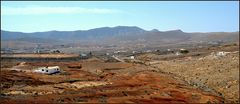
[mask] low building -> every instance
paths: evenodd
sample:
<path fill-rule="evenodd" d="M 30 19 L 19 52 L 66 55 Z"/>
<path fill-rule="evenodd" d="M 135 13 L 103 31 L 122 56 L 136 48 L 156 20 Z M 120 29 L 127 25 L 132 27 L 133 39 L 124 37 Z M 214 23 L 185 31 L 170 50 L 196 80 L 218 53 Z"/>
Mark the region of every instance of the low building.
<path fill-rule="evenodd" d="M 135 57 L 134 56 L 130 56 L 130 59 L 135 59 Z"/>
<path fill-rule="evenodd" d="M 34 71 L 34 72 L 39 73 L 48 74 L 52 74 L 59 73 L 61 71 L 59 66 L 53 66 L 51 67 L 40 67 L 35 70 Z"/>
<path fill-rule="evenodd" d="M 182 53 L 178 52 L 174 53 L 178 56 L 183 54 Z"/>
<path fill-rule="evenodd" d="M 186 49 L 182 49 L 184 48 L 180 49 L 180 51 L 178 52 L 185 54 L 190 52 Z"/>

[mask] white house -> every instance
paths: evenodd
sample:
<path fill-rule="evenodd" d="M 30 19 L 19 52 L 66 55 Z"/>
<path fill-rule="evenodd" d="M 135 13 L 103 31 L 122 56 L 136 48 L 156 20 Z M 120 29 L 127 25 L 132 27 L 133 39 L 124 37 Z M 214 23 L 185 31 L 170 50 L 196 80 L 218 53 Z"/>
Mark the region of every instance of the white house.
<path fill-rule="evenodd" d="M 220 56 L 224 56 L 228 53 L 226 52 L 220 51 L 222 52 L 219 52 L 215 55 Z"/>
<path fill-rule="evenodd" d="M 130 56 L 130 59 L 135 59 L 135 57 L 134 56 Z"/>
<path fill-rule="evenodd" d="M 176 52 L 177 57 L 178 56 L 183 54 L 179 52 Z"/>
<path fill-rule="evenodd" d="M 35 70 L 34 71 L 34 72 L 39 73 L 48 74 L 52 74 L 57 73 L 61 71 L 59 66 L 53 66 L 51 67 L 40 67 Z"/>

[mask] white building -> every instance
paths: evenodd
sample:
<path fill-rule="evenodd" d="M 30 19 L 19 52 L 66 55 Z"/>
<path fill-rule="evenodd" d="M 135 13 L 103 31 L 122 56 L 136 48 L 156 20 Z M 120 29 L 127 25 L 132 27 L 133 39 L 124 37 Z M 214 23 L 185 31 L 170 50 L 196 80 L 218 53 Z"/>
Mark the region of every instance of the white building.
<path fill-rule="evenodd" d="M 130 59 L 135 59 L 135 57 L 134 56 L 130 56 Z"/>
<path fill-rule="evenodd" d="M 178 56 L 183 54 L 179 52 L 176 52 L 177 57 Z"/>
<path fill-rule="evenodd" d="M 48 74 L 52 74 L 57 73 L 61 71 L 59 66 L 53 66 L 51 67 L 40 67 L 35 70 L 34 71 L 34 72 L 39 73 Z"/>
<path fill-rule="evenodd" d="M 220 51 L 222 52 L 219 52 L 215 55 L 220 56 L 224 56 L 228 53 L 226 52 Z"/>

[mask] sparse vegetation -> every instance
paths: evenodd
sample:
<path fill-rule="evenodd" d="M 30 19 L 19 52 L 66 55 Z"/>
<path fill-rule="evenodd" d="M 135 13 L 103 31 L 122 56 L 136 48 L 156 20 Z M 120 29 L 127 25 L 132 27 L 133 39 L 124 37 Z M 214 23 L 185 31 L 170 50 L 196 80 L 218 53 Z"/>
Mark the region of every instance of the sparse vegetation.
<path fill-rule="evenodd" d="M 16 54 L 18 61 L 13 58 L 6 58 L 2 57 L 1 64 L 2 75 L 1 82 L 1 87 L 3 91 L 0 96 L 6 96 L 10 99 L 4 99 L 0 101 L 0 103 L 5 103 L 9 101 L 16 103 L 20 100 L 30 102 L 40 102 L 44 101 L 49 102 L 59 102 L 74 103 L 78 102 L 99 103 L 109 103 L 116 102 L 125 103 L 129 102 L 138 103 L 142 102 L 153 103 L 169 103 L 173 102 L 182 103 L 220 103 L 224 102 L 231 103 L 239 103 L 238 97 L 239 77 L 238 73 L 239 51 L 238 45 L 230 44 L 229 45 L 213 46 L 198 48 L 189 48 L 184 50 L 182 49 L 181 55 L 175 55 L 174 52 L 180 51 L 176 49 L 172 52 L 164 52 L 160 51 L 146 52 L 142 51 L 137 54 L 134 54 L 135 58 L 131 60 L 132 53 L 118 53 L 117 56 L 120 60 L 124 59 L 124 62 L 116 60 L 116 59 L 108 55 L 102 55 L 94 54 L 94 56 L 85 59 L 71 60 L 62 59 L 60 60 L 37 60 L 41 55 L 41 58 L 70 57 L 74 56 L 78 57 L 78 54 L 66 54 L 62 53 L 50 54 Z M 58 74 L 50 75 L 32 73 L 34 68 L 42 66 L 50 66 L 53 65 L 58 65 L 64 71 Z M 226 51 L 226 55 L 219 57 L 216 55 L 218 51 Z M 21 61 L 21 57 L 29 58 L 36 57 L 29 60 Z M 19 100 L 14 98 L 19 96 Z M 181 101 L 177 100 L 181 98 Z"/>

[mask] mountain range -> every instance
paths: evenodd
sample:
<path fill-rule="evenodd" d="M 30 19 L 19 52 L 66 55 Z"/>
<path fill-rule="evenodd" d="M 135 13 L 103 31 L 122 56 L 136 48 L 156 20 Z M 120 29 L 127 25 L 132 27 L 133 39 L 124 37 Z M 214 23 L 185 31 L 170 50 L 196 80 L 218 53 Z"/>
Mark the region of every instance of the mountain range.
<path fill-rule="evenodd" d="M 160 31 L 156 29 L 155 29 L 148 31 L 138 27 L 134 26 L 119 26 L 115 27 L 104 27 L 87 30 L 67 31 L 57 31 L 37 32 L 29 33 L 17 32 L 7 31 L 1 30 L 1 43 L 7 42 L 10 41 L 19 42 L 30 43 L 28 44 L 35 43 L 54 44 L 75 43 L 80 43 L 85 42 L 89 43 L 93 42 L 98 43 L 116 43 L 124 41 L 138 41 L 151 43 L 152 42 L 157 42 L 162 44 L 167 43 L 172 43 L 194 41 L 219 41 L 219 40 L 228 42 L 229 41 L 238 41 L 239 39 L 239 32 L 221 32 L 199 33 L 188 33 L 181 31 L 183 30 Z"/>

